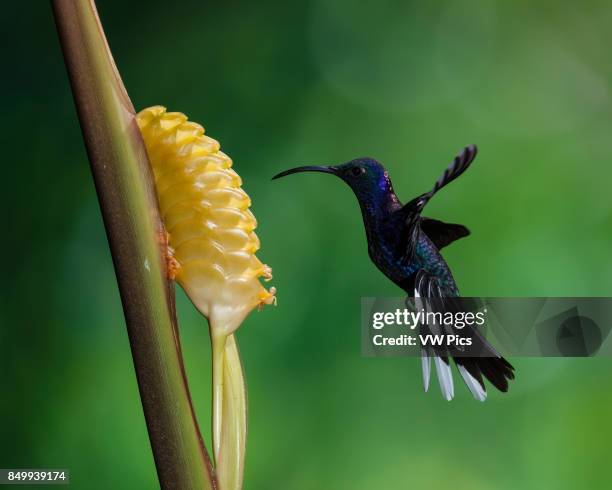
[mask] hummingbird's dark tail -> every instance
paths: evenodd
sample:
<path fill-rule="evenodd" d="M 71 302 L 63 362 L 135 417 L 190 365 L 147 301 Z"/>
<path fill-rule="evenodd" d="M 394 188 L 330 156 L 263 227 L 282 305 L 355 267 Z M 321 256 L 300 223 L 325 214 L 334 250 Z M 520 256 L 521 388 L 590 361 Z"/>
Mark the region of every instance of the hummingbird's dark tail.
<path fill-rule="evenodd" d="M 514 379 L 514 368 L 507 360 L 502 357 L 486 357 L 464 358 L 453 358 L 468 387 L 470 387 L 469 380 L 474 379 L 484 390 L 483 376 L 494 386 L 501 392 L 508 392 L 508 381 Z"/>
<path fill-rule="evenodd" d="M 514 379 L 514 367 L 501 356 L 474 325 L 463 324 L 459 329 L 453 325 L 435 321 L 431 324 L 421 321 L 419 327 L 422 338 L 446 336 L 459 337 L 469 341 L 469 343 L 460 342 L 457 346 L 430 343 L 421 347 L 424 388 L 426 392 L 429 386 L 431 357 L 433 358 L 444 399 L 451 400 L 454 396 L 454 386 L 450 359 L 452 358 L 468 389 L 477 400 L 484 401 L 487 395 L 485 383 L 485 379 L 502 392 L 508 391 L 508 381 Z M 466 305 L 457 297 L 442 295 L 437 283 L 426 271 L 421 271 L 416 275 L 414 305 L 418 311 L 454 313 L 463 311 Z M 469 345 L 469 351 L 462 345 Z"/>
<path fill-rule="evenodd" d="M 487 394 L 484 379 L 486 379 L 501 392 L 508 392 L 508 381 L 514 379 L 514 368 L 504 357 L 452 357 L 466 385 L 476 400 L 486 401 Z M 442 393 L 445 399 L 451 401 L 454 397 L 454 386 L 452 372 L 448 356 L 442 355 L 431 350 L 422 350 L 423 381 L 425 392 L 429 387 L 431 358 L 433 357 Z"/>

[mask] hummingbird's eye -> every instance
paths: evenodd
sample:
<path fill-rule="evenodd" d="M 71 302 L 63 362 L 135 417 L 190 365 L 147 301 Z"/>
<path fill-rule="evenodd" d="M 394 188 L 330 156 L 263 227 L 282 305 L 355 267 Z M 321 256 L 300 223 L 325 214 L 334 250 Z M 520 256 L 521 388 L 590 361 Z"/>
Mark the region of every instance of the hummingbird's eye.
<path fill-rule="evenodd" d="M 351 175 L 356 177 L 361 175 L 366 172 L 364 167 L 355 167 L 351 169 Z"/>

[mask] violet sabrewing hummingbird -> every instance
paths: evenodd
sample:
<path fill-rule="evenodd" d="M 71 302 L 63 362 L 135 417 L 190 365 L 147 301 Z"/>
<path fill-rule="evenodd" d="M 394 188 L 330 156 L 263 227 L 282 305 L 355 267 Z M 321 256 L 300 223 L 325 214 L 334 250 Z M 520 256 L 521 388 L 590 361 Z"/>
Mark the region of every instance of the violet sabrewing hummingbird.
<path fill-rule="evenodd" d="M 306 166 L 294 168 L 277 174 L 273 179 L 300 172 L 320 172 L 335 175 L 344 181 L 353 190 L 360 206 L 365 227 L 369 256 L 382 273 L 407 293 L 409 297 L 422 298 L 437 298 L 443 310 L 450 311 L 456 307 L 452 299 L 460 295 L 449 267 L 440 253 L 441 249 L 456 240 L 469 235 L 469 230 L 463 225 L 445 223 L 441 221 L 421 216 L 422 210 L 435 193 L 464 173 L 476 157 L 477 147 L 472 145 L 463 149 L 454 159 L 430 191 L 416 197 L 406 204 L 402 204 L 395 193 L 389 176 L 382 164 L 371 158 L 359 158 L 337 166 Z M 442 393 L 448 401 L 455 396 L 449 357 L 453 357 L 458 370 L 474 397 L 482 402 L 487 398 L 483 376 L 500 391 L 507 392 L 509 380 L 514 379 L 514 369 L 511 364 L 498 354 L 492 346 L 470 326 L 463 333 L 475 339 L 482 357 L 453 356 L 451 351 L 431 348 L 421 348 L 424 388 L 428 391 L 430 375 L 430 360 L 433 356 Z"/>

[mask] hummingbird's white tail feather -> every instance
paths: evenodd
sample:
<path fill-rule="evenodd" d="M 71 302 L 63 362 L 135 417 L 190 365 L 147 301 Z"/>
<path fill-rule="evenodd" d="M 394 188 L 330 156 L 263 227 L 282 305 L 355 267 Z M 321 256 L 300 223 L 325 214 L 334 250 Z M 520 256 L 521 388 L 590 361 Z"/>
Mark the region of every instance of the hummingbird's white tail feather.
<path fill-rule="evenodd" d="M 434 360 L 441 390 L 444 397 L 448 402 L 454 398 L 454 387 L 452 373 L 449 361 L 443 359 L 435 354 Z"/>
<path fill-rule="evenodd" d="M 421 359 L 422 361 L 423 383 L 424 387 L 424 391 L 427 392 L 429 388 L 431 369 L 430 357 L 426 351 L 422 349 L 422 355 Z"/>
<path fill-rule="evenodd" d="M 467 386 L 470 391 L 476 400 L 485 402 L 487 394 L 481 383 L 472 376 L 463 365 L 457 363 L 457 367 Z"/>

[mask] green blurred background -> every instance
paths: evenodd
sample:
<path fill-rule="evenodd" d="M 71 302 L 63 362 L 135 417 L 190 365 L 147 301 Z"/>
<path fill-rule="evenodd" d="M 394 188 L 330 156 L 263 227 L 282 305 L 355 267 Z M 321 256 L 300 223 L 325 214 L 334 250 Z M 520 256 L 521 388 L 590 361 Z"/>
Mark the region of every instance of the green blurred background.
<path fill-rule="evenodd" d="M 261 1 L 133 2 L 103 0 L 98 6 L 116 61 L 137 109 L 160 103 L 203 124 L 233 158 L 252 198 L 262 244 L 260 257 L 274 268 L 279 305 L 251 315 L 239 334 L 249 387 L 250 423 L 245 489 L 450 489 L 602 489 L 612 487 L 609 460 L 612 443 L 612 359 L 514 359 L 518 378 L 507 395 L 492 392 L 486 404 L 475 402 L 458 382 L 457 399 L 446 403 L 436 389 L 423 394 L 419 362 L 414 359 L 368 359 L 360 356 L 359 297 L 400 293 L 368 260 L 361 220 L 354 197 L 341 182 L 323 175 L 304 175 L 272 183 L 272 174 L 299 164 L 337 163 L 368 154 L 386 163 L 400 197 L 407 199 L 428 189 L 461 146 L 476 142 L 481 153 L 469 173 L 430 202 L 427 215 L 471 227 L 472 236 L 449 247 L 445 254 L 464 295 L 611 295 L 612 287 L 610 182 L 612 178 L 612 5 L 607 1 L 425 2 L 321 0 L 306 2 Z M 0 315 L 0 467 L 69 467 L 74 489 L 155 489 L 157 483 L 110 256 L 48 2 L 7 2 L 3 7 L 2 135 L 3 269 Z M 182 337 L 193 395 L 205 437 L 209 440 L 210 371 L 207 327 L 182 294 L 178 297 Z"/>

